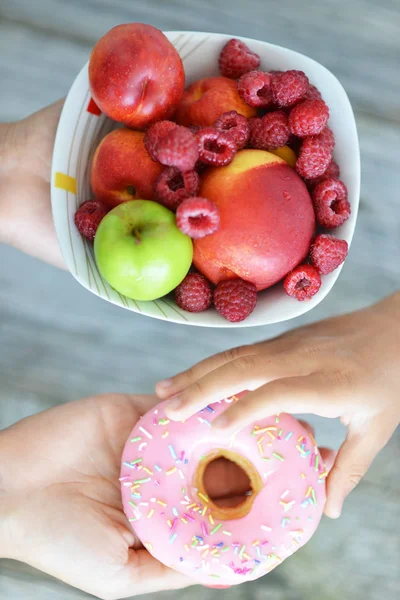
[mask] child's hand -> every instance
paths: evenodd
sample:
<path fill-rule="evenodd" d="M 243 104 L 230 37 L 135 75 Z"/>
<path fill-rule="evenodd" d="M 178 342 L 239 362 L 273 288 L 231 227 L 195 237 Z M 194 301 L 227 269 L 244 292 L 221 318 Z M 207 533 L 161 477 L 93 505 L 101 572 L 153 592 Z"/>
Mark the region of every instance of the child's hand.
<path fill-rule="evenodd" d="M 161 564 L 146 551 L 132 531 L 122 509 L 119 476 L 122 450 L 131 429 L 140 416 L 158 402 L 154 397 L 113 395 L 111 394 L 66 404 L 25 419 L 0 434 L 0 556 L 20 560 L 86 592 L 105 599 L 113 599 L 191 585 L 191 580 Z"/>
<path fill-rule="evenodd" d="M 152 408 L 157 402 L 156 397 L 109 394 L 66 404 L 25 419 L 0 433 L 0 556 L 20 560 L 87 592 L 108 600 L 163 590 L 180 588 L 193 584 L 193 580 L 161 564 L 145 549 L 132 531 L 123 511 L 119 481 L 120 465 L 123 447 L 132 428 L 140 416 Z M 218 498 L 227 505 L 236 498 L 242 498 L 247 489 L 247 477 L 240 477 L 229 462 L 222 459 L 214 462 L 207 475 L 207 489 L 213 499 Z M 331 452 L 322 450 L 323 456 L 328 468 L 332 461 Z"/>
<path fill-rule="evenodd" d="M 298 329 L 270 341 L 231 350 L 207 359 L 170 380 L 157 384 L 156 392 L 161 399 L 172 398 L 167 412 L 169 417 L 176 420 L 185 419 L 208 404 L 246 389 L 254 390 L 228 409 L 212 426 L 235 429 L 262 417 L 279 412 L 298 413 L 311 413 L 330 418 L 339 417 L 348 429 L 347 438 L 340 449 L 327 481 L 328 495 L 325 513 L 332 518 L 339 517 L 344 499 L 358 483 L 376 455 L 389 440 L 399 421 L 400 404 L 400 292 L 370 308 Z"/>
<path fill-rule="evenodd" d="M 16 123 L 0 124 L 0 242 L 14 246 L 27 253 L 61 268 L 66 268 L 57 242 L 51 211 L 50 184 L 52 155 L 56 131 L 63 103 L 59 101 Z"/>

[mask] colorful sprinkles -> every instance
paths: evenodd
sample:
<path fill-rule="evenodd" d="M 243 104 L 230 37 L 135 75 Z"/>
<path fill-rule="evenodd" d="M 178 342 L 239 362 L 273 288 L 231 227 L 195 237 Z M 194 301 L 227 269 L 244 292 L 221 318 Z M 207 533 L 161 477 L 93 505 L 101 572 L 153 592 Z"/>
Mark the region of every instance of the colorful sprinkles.
<path fill-rule="evenodd" d="M 151 421 L 145 421 L 136 429 L 142 434 L 130 438 L 131 450 L 135 449 L 138 454 L 131 460 L 124 460 L 123 465 L 131 473 L 120 478 L 122 490 L 126 489 L 131 499 L 127 500 L 131 513 L 128 518 L 133 525 L 143 518 L 163 523 L 167 534 L 165 541 L 172 545 L 179 543 L 179 554 L 174 556 L 175 565 L 181 563 L 212 578 L 223 579 L 225 571 L 246 579 L 260 570 L 260 575 L 270 571 L 298 548 L 308 537 L 308 530 L 305 521 L 312 524 L 321 489 L 316 483 L 324 483 L 328 473 L 323 464 L 314 437 L 310 434 L 297 437 L 294 432 L 285 427 L 286 415 L 276 415 L 272 425 L 263 426 L 255 424 L 251 430 L 252 443 L 257 453 L 259 461 L 269 462 L 270 471 L 262 473 L 264 482 L 281 468 L 279 463 L 289 460 L 288 452 L 296 451 L 301 459 L 308 458 L 304 463 L 304 471 L 298 475 L 304 490 L 301 497 L 295 495 L 297 502 L 292 498 L 296 491 L 288 480 L 277 499 L 281 514 L 273 516 L 269 524 L 259 524 L 258 537 L 251 540 L 244 534 L 246 543 L 239 542 L 234 527 L 230 530 L 228 521 L 221 521 L 215 517 L 213 503 L 209 496 L 185 483 L 187 466 L 191 460 L 191 448 L 180 448 L 179 437 L 175 435 L 174 424 L 156 409 L 152 412 Z M 229 404 L 236 399 L 229 398 L 215 404 L 207 406 L 196 415 L 198 422 L 209 427 L 215 415 L 217 405 L 225 402 Z M 146 449 L 158 440 L 164 440 L 170 436 L 171 442 L 165 444 L 165 452 L 157 456 L 157 463 L 147 457 Z M 172 505 L 167 496 L 168 485 L 178 485 L 179 496 Z M 156 539 L 143 544 L 151 553 Z M 156 486 L 149 497 L 146 485 L 152 482 Z M 235 436 L 231 436 L 228 447 L 234 447 Z M 275 539 L 283 539 L 284 543 L 280 542 L 273 545 Z M 161 492 L 165 484 L 165 501 Z"/>

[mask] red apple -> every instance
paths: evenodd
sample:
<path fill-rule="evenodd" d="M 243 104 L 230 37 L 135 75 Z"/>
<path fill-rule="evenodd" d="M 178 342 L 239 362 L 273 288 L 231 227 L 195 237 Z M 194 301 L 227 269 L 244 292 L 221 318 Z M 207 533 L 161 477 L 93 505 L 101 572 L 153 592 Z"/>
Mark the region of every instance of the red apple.
<path fill-rule="evenodd" d="M 203 126 L 210 126 L 225 112 L 234 110 L 246 117 L 251 117 L 256 115 L 256 110 L 245 103 L 238 94 L 236 81 L 225 77 L 208 77 L 197 81 L 187 87 L 179 104 L 175 116 L 175 120 L 180 124 L 186 126 L 192 125 Z"/>
<path fill-rule="evenodd" d="M 96 199 L 101 200 L 111 208 L 123 202 L 135 199 L 153 200 L 154 194 L 153 188 L 155 180 L 163 169 L 161 165 L 151 159 L 144 145 L 144 133 L 125 128 L 121 128 L 113 131 L 104 137 L 97 148 L 93 158 L 91 170 L 91 186 Z"/>
<path fill-rule="evenodd" d="M 182 61 L 177 51 L 161 31 L 149 25 L 138 23 L 131 23 L 115 26 L 97 42 L 92 51 L 89 63 L 89 79 L 91 92 L 94 100 L 101 110 L 111 118 L 132 128 L 143 129 L 155 121 L 169 118 L 173 113 L 182 96 L 184 88 L 184 70 Z"/>
<path fill-rule="evenodd" d="M 194 263 L 198 270 L 215 284 L 222 280 L 237 277 L 253 282 L 259 290 L 270 287 L 281 279 L 306 257 L 315 229 L 315 217 L 311 198 L 304 182 L 284 160 L 271 153 L 260 150 L 243 150 L 237 153 L 231 164 L 225 167 L 210 168 L 204 175 L 199 195 L 207 198 L 218 205 L 220 212 L 220 227 L 217 232 L 194 242 Z"/>

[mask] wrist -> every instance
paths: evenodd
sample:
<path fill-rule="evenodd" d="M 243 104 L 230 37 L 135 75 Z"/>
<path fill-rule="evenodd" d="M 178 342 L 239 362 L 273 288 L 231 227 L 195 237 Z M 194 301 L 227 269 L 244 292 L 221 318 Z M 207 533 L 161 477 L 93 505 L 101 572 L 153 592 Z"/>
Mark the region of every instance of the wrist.
<path fill-rule="evenodd" d="M 0 123 L 0 242 L 5 243 L 12 244 L 12 228 L 10 228 L 10 216 L 13 213 L 12 206 L 13 187 L 15 187 L 15 181 L 17 176 L 17 181 L 21 181 L 21 168 L 23 164 L 21 153 L 20 128 L 19 123 Z"/>
<path fill-rule="evenodd" d="M 19 157 L 21 148 L 19 137 L 20 128 L 18 122 L 11 123 L 0 123 L 0 178 L 6 177 L 11 169 L 15 167 Z"/>

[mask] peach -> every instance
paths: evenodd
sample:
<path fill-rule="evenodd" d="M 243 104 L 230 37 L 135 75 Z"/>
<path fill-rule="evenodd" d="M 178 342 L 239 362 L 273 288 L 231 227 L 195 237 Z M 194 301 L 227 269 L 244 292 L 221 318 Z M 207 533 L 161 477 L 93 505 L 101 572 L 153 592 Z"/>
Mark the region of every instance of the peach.
<path fill-rule="evenodd" d="M 197 269 L 215 284 L 225 279 L 237 277 L 253 282 L 259 290 L 267 288 L 279 281 L 306 257 L 315 229 L 315 218 L 311 197 L 303 181 L 285 161 L 271 153 L 260 150 L 243 150 L 237 153 L 231 164 L 225 167 L 211 168 L 205 172 L 199 194 L 215 202 L 220 210 L 220 227 L 217 232 L 194 242 L 194 263 Z"/>
<path fill-rule="evenodd" d="M 89 80 L 91 92 L 95 102 L 106 115 L 115 120 L 135 129 L 143 129 L 157 120 L 168 119 L 174 112 L 183 94 L 185 78 L 183 64 L 178 52 L 161 31 L 149 25 L 138 23 L 120 24 L 112 29 L 96 43 L 91 54 L 89 64 Z"/>
<path fill-rule="evenodd" d="M 271 153 L 281 158 L 287 162 L 293 169 L 295 166 L 297 158 L 296 154 L 293 149 L 292 149 L 288 146 L 283 146 L 271 151 Z"/>
<path fill-rule="evenodd" d="M 144 133 L 126 128 L 120 128 L 111 132 L 104 137 L 97 148 L 93 158 L 91 170 L 91 184 L 94 196 L 112 208 L 123 202 L 135 199 L 153 200 L 154 196 L 153 188 L 154 182 L 162 170 L 162 166 L 151 159 L 144 145 Z"/>
<path fill-rule="evenodd" d="M 228 111 L 235 110 L 246 117 L 251 117 L 256 115 L 256 110 L 244 103 L 238 93 L 236 83 L 234 80 L 224 77 L 208 77 L 197 81 L 187 87 L 179 104 L 175 115 L 175 119 L 180 125 L 212 126 L 221 114 Z"/>

